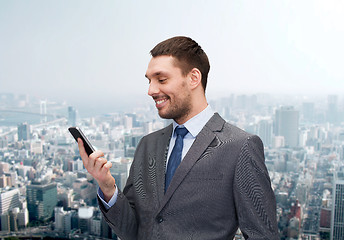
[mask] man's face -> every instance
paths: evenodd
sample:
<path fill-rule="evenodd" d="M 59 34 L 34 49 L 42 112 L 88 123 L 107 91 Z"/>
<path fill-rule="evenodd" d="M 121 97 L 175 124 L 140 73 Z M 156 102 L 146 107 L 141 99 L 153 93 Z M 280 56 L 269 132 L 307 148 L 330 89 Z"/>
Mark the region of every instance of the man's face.
<path fill-rule="evenodd" d="M 154 99 L 160 118 L 173 119 L 178 123 L 183 123 L 187 117 L 191 110 L 191 92 L 188 85 L 188 76 L 183 76 L 181 69 L 174 64 L 174 58 L 170 56 L 160 56 L 156 57 L 153 57 L 149 63 L 146 75 L 149 81 L 149 87 L 148 94 Z"/>

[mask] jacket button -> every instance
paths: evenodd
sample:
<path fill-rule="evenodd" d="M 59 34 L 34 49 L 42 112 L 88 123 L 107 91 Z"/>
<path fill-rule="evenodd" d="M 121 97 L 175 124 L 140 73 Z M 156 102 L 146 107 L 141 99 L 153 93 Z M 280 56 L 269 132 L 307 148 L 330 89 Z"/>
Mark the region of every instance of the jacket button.
<path fill-rule="evenodd" d="M 160 216 L 159 215 L 156 219 L 158 223 L 162 223 L 163 222 L 163 218 Z"/>

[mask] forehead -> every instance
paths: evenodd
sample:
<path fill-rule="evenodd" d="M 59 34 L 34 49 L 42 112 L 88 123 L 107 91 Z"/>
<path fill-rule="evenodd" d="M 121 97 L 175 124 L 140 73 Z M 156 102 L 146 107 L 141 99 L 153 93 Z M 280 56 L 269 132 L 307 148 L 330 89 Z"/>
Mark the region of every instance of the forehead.
<path fill-rule="evenodd" d="M 150 60 L 145 76 L 149 79 L 155 76 L 163 74 L 168 74 L 177 71 L 181 72 L 180 68 L 177 67 L 175 63 L 175 58 L 171 56 L 162 55 L 164 56 L 160 56 L 154 57 Z"/>

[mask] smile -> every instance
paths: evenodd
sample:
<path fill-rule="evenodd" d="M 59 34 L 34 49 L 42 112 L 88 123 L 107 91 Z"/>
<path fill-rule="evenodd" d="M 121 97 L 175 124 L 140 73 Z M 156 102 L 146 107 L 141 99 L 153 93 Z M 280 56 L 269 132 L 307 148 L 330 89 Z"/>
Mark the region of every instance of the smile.
<path fill-rule="evenodd" d="M 167 101 L 167 99 L 160 99 L 162 100 L 157 100 L 156 103 L 159 104 L 160 104 Z"/>
<path fill-rule="evenodd" d="M 163 97 L 158 99 L 157 98 L 153 100 L 156 102 L 156 107 L 159 109 L 163 107 L 165 105 L 169 98 L 167 97 Z"/>

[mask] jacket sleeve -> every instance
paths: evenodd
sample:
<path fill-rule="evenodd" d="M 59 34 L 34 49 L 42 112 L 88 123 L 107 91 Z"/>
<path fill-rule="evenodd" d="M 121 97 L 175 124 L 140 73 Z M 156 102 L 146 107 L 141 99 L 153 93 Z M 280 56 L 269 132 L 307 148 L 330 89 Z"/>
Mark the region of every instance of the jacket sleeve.
<path fill-rule="evenodd" d="M 244 142 L 239 157 L 235 171 L 234 188 L 234 193 L 236 209 L 239 222 L 239 227 L 244 235 L 245 239 L 255 240 L 270 239 L 279 239 L 277 227 L 276 204 L 275 197 L 271 187 L 270 179 L 265 165 L 265 161 L 263 144 L 259 137 L 255 136 L 250 136 Z"/>
<path fill-rule="evenodd" d="M 118 188 L 118 196 L 116 202 L 110 209 L 106 210 L 106 209 L 100 199 L 98 199 L 99 207 L 102 212 L 105 219 L 109 225 L 114 231 L 118 237 L 123 240 L 136 240 L 138 231 L 138 219 L 135 206 L 135 197 L 133 185 L 133 179 L 132 168 L 131 168 L 129 176 L 127 180 L 126 185 L 122 193 Z M 141 140 L 137 148 L 139 148 L 143 140 Z M 134 157 L 133 165 L 136 160 Z"/>

